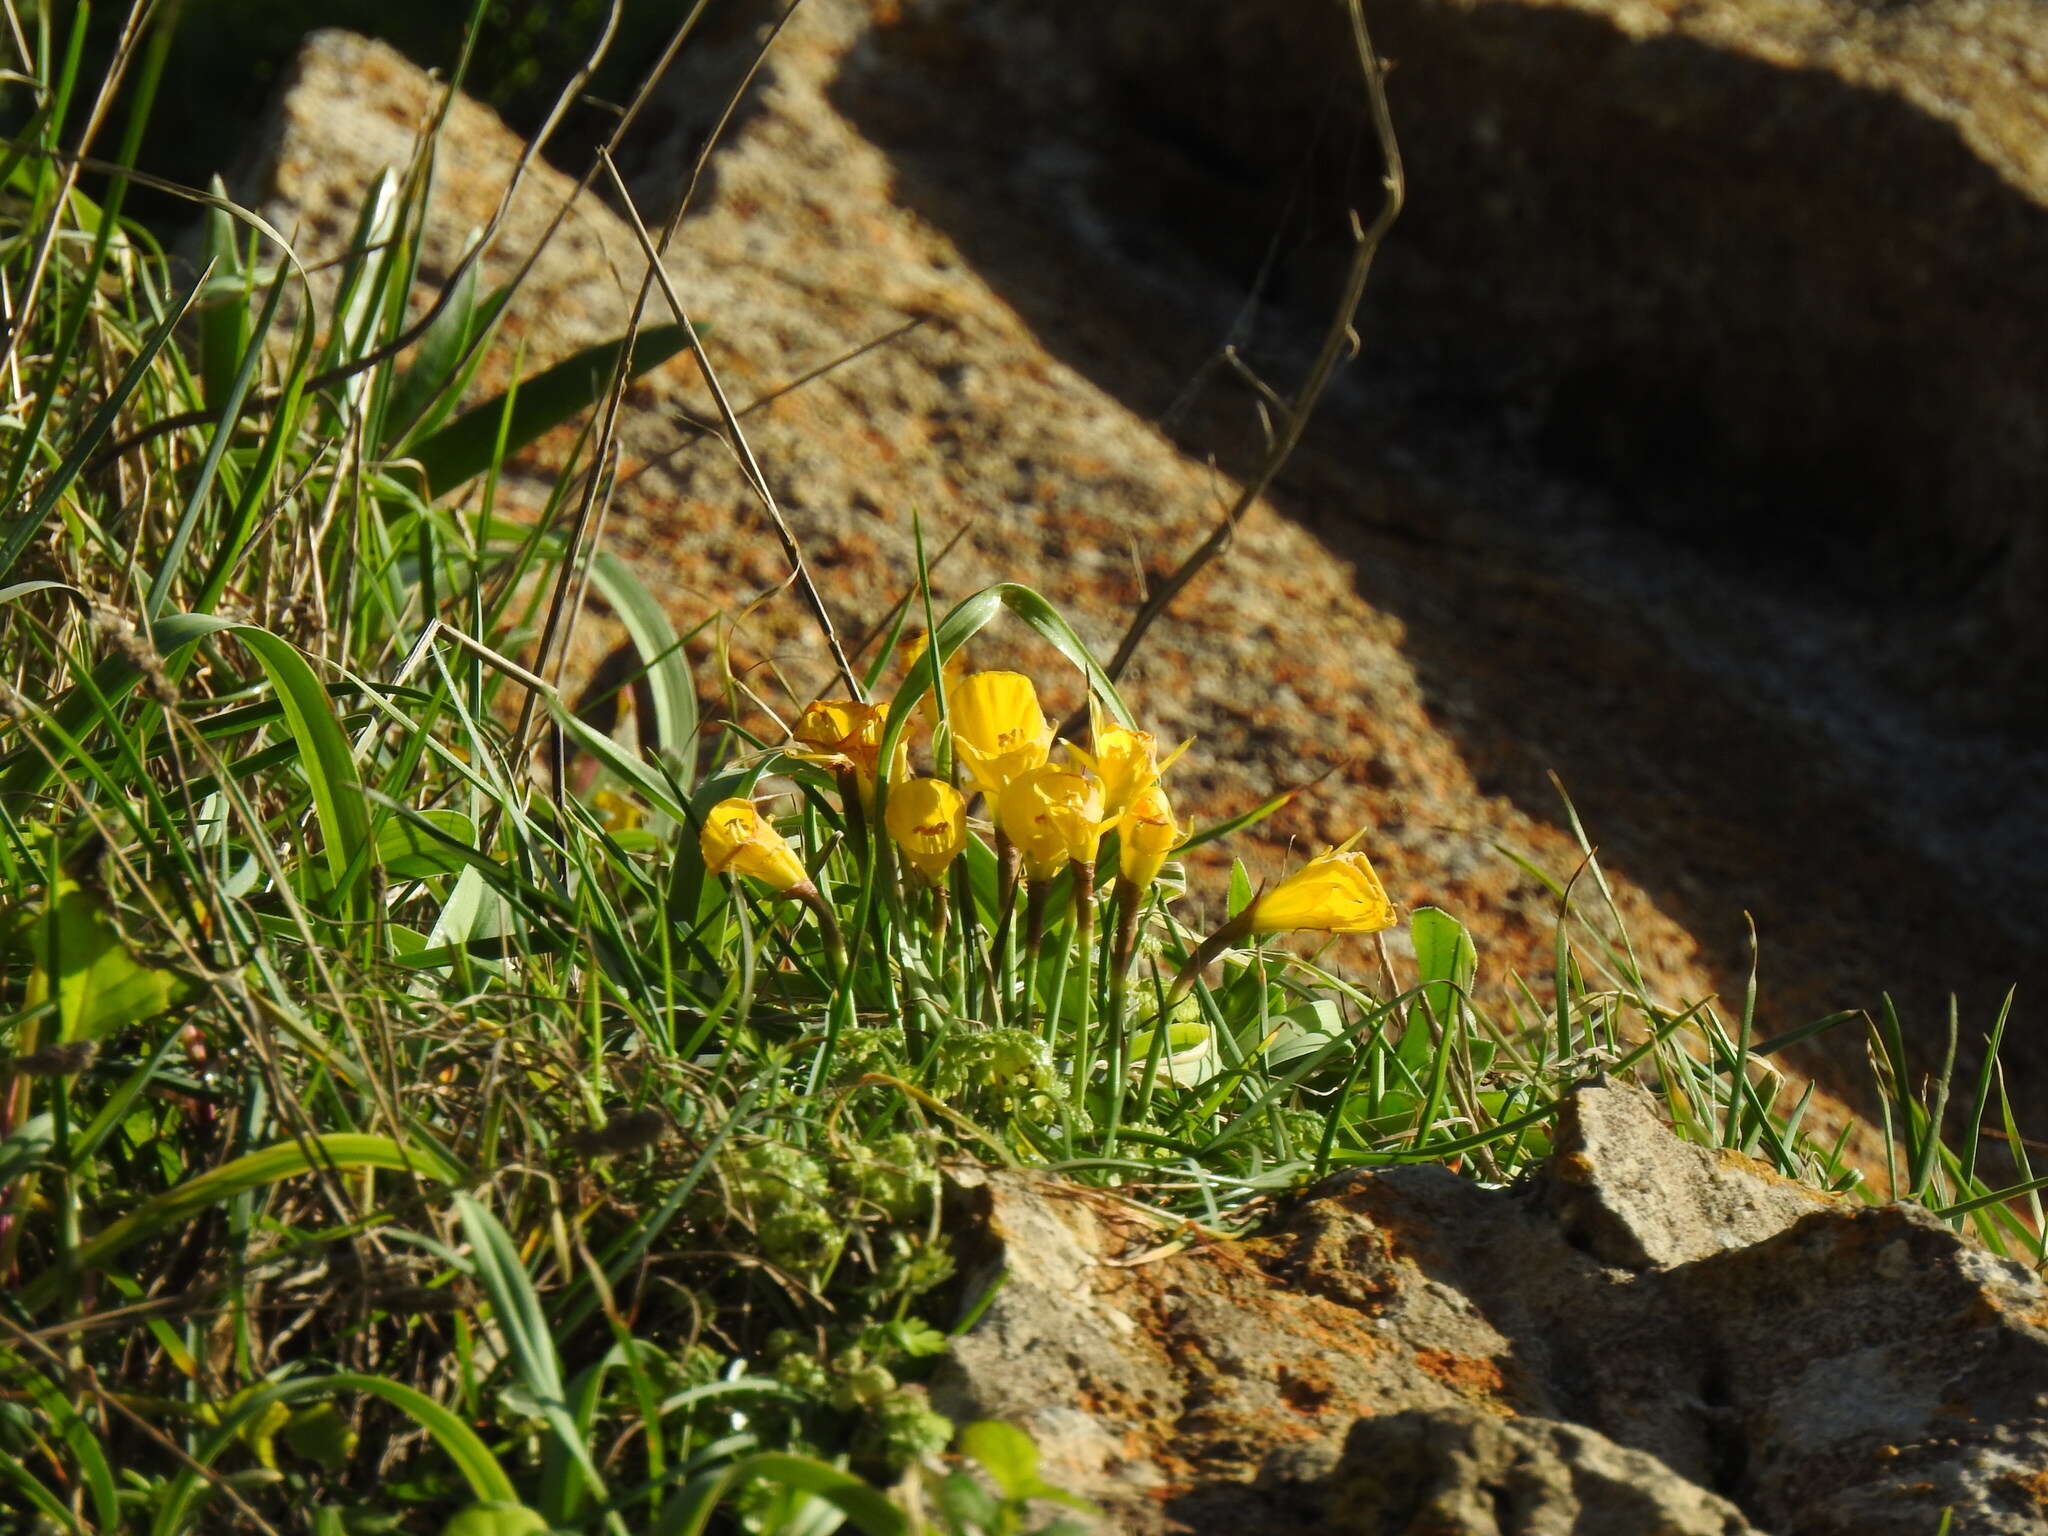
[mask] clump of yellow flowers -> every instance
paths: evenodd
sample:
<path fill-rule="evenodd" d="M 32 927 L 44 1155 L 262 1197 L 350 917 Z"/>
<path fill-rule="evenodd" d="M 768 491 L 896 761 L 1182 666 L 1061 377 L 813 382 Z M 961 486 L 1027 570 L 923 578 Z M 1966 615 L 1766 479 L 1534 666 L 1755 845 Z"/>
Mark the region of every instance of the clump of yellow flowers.
<path fill-rule="evenodd" d="M 1097 881 L 1107 842 L 1114 838 L 1113 926 L 1106 947 L 1106 1012 L 1113 1038 L 1126 1024 L 1124 1003 L 1142 912 L 1167 863 L 1188 841 L 1162 777 L 1189 745 L 1160 757 L 1155 736 L 1092 706 L 1087 743 L 1059 742 L 1031 678 L 1014 671 L 964 671 L 951 659 L 919 710 L 931 733 L 933 774 L 910 771 L 907 730 L 891 731 L 887 704 L 826 697 L 807 705 L 793 726 L 786 757 L 828 768 L 837 785 L 848 845 L 858 860 L 871 860 L 886 892 L 907 911 L 920 900 L 928 906 L 923 931 L 942 948 L 955 910 L 967 921 L 993 919 L 986 949 L 970 942 L 952 972 L 960 1002 L 1029 1028 L 1037 993 L 1049 996 L 1048 1014 L 1060 1009 L 1069 962 L 1079 962 L 1084 1017 L 1096 951 Z M 1393 926 L 1397 912 L 1354 837 L 1262 891 L 1190 954 L 1173 989 L 1176 997 L 1224 950 L 1265 935 L 1290 932 L 1371 933 Z M 830 907 L 800 855 L 747 798 L 719 803 L 704 819 L 699 844 L 711 874 L 744 877 L 809 906 L 828 924 Z M 1073 943 L 1061 952 L 1049 990 L 1037 984 L 1040 951 L 1050 923 L 1070 918 Z M 959 867 L 979 825 L 986 830 L 995 901 L 988 907 L 989 864 L 982 864 L 980 895 Z M 1085 1036 L 1075 1049 L 1076 1088 L 1095 1047 Z M 958 975 L 981 956 L 978 998 Z M 827 933 L 838 953 L 836 926 Z"/>

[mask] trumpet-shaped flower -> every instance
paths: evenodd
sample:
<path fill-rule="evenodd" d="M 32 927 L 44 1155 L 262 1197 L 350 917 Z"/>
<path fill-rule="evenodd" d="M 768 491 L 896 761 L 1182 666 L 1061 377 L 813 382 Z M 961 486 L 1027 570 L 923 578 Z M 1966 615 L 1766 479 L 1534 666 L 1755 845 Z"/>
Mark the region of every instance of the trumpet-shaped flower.
<path fill-rule="evenodd" d="M 794 850 L 746 798 L 732 798 L 720 802 L 706 816 L 700 838 L 700 847 L 708 870 L 714 875 L 731 874 L 751 876 L 782 895 L 811 889 L 810 877 Z"/>
<path fill-rule="evenodd" d="M 998 825 L 1022 854 L 1025 875 L 1034 882 L 1052 879 L 1068 862 L 1093 863 L 1105 826 L 1101 788 L 1093 779 L 1069 769 L 1045 763 L 1017 775 L 1002 792 L 995 812 Z"/>
<path fill-rule="evenodd" d="M 1304 931 L 1339 933 L 1371 933 L 1393 927 L 1397 912 L 1364 854 L 1348 851 L 1348 845 L 1319 855 L 1256 898 L 1248 912 L 1248 931 L 1258 934 Z"/>
<path fill-rule="evenodd" d="M 939 885 L 954 858 L 964 849 L 966 838 L 965 798 L 951 785 L 937 778 L 916 777 L 891 786 L 885 812 L 887 831 L 904 854 L 930 884 Z"/>
<path fill-rule="evenodd" d="M 1138 794 L 1117 822 L 1120 838 L 1120 879 L 1134 891 L 1143 891 L 1152 884 L 1180 837 L 1169 801 L 1162 787 L 1154 782 Z"/>
<path fill-rule="evenodd" d="M 948 689 L 947 700 L 954 749 L 976 786 L 994 809 L 1011 782 L 1046 763 L 1053 732 L 1043 713 L 1031 681 L 1021 674 L 999 671 L 970 673 Z"/>
<path fill-rule="evenodd" d="M 1069 746 L 1067 750 L 1102 782 L 1107 814 L 1115 818 L 1132 805 L 1192 743 L 1186 741 L 1162 762 L 1158 761 L 1155 736 L 1105 719 L 1097 712 L 1092 719 L 1090 750 Z"/>
<path fill-rule="evenodd" d="M 853 771 L 863 804 L 872 805 L 879 768 L 879 756 L 888 716 L 888 704 L 839 699 L 820 699 L 806 707 L 793 730 L 793 736 L 806 749 L 793 755 L 835 767 L 846 766 Z M 900 741 L 890 776 L 892 784 L 907 771 L 904 746 Z"/>

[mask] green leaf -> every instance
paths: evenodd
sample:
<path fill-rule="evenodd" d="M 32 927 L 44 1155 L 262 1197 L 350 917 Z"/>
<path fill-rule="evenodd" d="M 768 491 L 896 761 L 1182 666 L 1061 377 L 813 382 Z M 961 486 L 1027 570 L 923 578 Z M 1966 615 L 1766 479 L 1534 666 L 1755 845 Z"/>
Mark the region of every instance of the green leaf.
<path fill-rule="evenodd" d="M 1241 859 L 1233 858 L 1227 893 L 1226 916 L 1234 919 L 1249 905 L 1255 893 L 1248 871 Z"/>
<path fill-rule="evenodd" d="M 216 272 L 199 301 L 198 333 L 203 402 L 208 410 L 219 416 L 249 341 L 248 286 L 238 269 L 236 224 L 224 207 L 210 204 L 204 216 L 204 249 Z M 210 180 L 209 191 L 224 202 L 228 194 L 217 175 Z"/>
<path fill-rule="evenodd" d="M 1438 1025 L 1449 1026 L 1460 995 L 1469 996 L 1476 974 L 1476 950 L 1467 929 L 1455 918 L 1435 907 L 1421 907 L 1412 914 L 1410 923 L 1422 993 Z"/>
<path fill-rule="evenodd" d="M 428 410 L 457 380 L 457 373 L 474 334 L 473 323 L 477 317 L 477 297 L 481 262 L 472 261 L 463 267 L 447 300 L 415 347 L 411 363 L 396 380 L 387 410 L 385 448 L 393 447 L 425 417 Z M 475 236 L 464 239 L 465 249 Z"/>
<path fill-rule="evenodd" d="M 1333 1041 L 1342 1037 L 1344 1030 L 1341 1010 L 1333 1000 L 1317 999 L 1297 1006 L 1281 1014 L 1267 1041 L 1265 1053 L 1268 1066 L 1275 1068 L 1327 1049 Z"/>
<path fill-rule="evenodd" d="M 471 817 L 451 810 L 431 809 L 386 819 L 376 833 L 377 859 L 391 878 L 402 880 L 416 880 L 466 869 L 468 861 L 434 833 L 467 849 L 473 846 L 478 832 Z"/>
<path fill-rule="evenodd" d="M 524 1505 L 501 1501 L 488 1501 L 474 1504 L 452 1517 L 442 1528 L 441 1536 L 546 1536 L 552 1527 L 539 1513 Z"/>
<path fill-rule="evenodd" d="M 959 1443 L 962 1452 L 983 1467 L 1009 1499 L 1023 1499 L 1032 1496 L 1040 1485 L 1038 1449 L 1029 1435 L 1013 1426 L 999 1421 L 983 1420 L 965 1426 L 960 1430 Z"/>
<path fill-rule="evenodd" d="M 603 398 L 627 341 L 623 337 L 585 350 L 518 383 L 509 422 L 504 424 L 506 453 L 514 452 Z M 410 455 L 424 470 L 430 496 L 442 495 L 491 468 L 506 407 L 502 395 L 475 406 L 413 446 Z M 662 364 L 690 343 L 688 327 L 675 324 L 643 330 L 634 341 L 632 359 L 634 378 Z"/>
<path fill-rule="evenodd" d="M 330 1402 L 320 1402 L 298 1411 L 287 1422 L 281 1434 L 295 1456 L 314 1462 L 329 1472 L 338 1472 L 353 1459 L 359 1438 L 350 1421 Z"/>
<path fill-rule="evenodd" d="M 994 1531 L 1001 1516 L 1001 1508 L 994 1496 L 969 1474 L 955 1471 L 940 1483 L 937 1496 L 940 1507 L 956 1529 L 978 1528 L 984 1531 Z"/>
<path fill-rule="evenodd" d="M 310 1171 L 313 1157 L 338 1170 L 373 1168 L 409 1173 L 444 1184 L 454 1184 L 463 1177 L 462 1170 L 423 1138 L 402 1145 L 388 1136 L 359 1133 L 336 1133 L 277 1144 L 241 1157 L 155 1196 L 71 1252 L 64 1263 L 51 1265 L 16 1292 L 22 1307 L 34 1311 L 77 1284 L 77 1277 L 101 1266 L 132 1243 L 184 1224 L 199 1212 L 254 1189 Z"/>
<path fill-rule="evenodd" d="M 145 965 L 134 957 L 104 910 L 104 903 L 71 880 L 59 878 L 56 899 L 48 905 L 35 927 L 34 942 L 37 962 L 27 987 L 27 1001 L 34 1005 L 54 995 L 57 1003 L 60 1041 L 98 1040 L 112 1030 L 150 1019 L 166 1011 L 186 989 L 182 979 L 170 971 Z"/>
<path fill-rule="evenodd" d="M 698 723 L 696 691 L 682 643 L 665 609 L 622 559 L 607 550 L 599 550 L 589 564 L 592 583 L 613 608 L 642 660 L 653 705 L 655 739 L 660 750 L 675 757 L 675 772 L 684 783 L 694 777 Z"/>
<path fill-rule="evenodd" d="M 37 1163 L 48 1157 L 54 1145 L 54 1116 L 45 1112 L 33 1116 L 0 1141 L 0 1189 L 6 1186 Z"/>

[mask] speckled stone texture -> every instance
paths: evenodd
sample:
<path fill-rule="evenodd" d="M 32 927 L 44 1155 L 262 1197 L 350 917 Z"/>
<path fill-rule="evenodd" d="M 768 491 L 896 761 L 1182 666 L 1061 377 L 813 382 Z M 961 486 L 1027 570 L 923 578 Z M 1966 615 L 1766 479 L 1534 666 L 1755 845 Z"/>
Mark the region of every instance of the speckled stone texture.
<path fill-rule="evenodd" d="M 998 1416 L 1029 1427 L 1048 1458 L 1047 1478 L 1103 1502 L 1114 1529 L 1138 1532 L 1324 1531 L 1392 1536 L 1451 1531 L 1519 1536 L 1772 1531 L 1781 1536 L 1925 1536 L 1952 1507 L 1954 1536 L 2016 1536 L 2048 1530 L 2048 1293 L 2028 1270 L 1977 1251 L 1920 1209 L 1842 1205 L 1675 1139 L 1641 1088 L 1594 1080 L 1566 1099 L 1552 1164 L 1525 1187 L 1487 1191 L 1437 1167 L 1394 1168 L 1333 1177 L 1250 1241 L 1204 1242 L 1139 1220 L 1113 1197 L 1011 1172 L 962 1170 L 957 1205 L 969 1306 L 1001 1275 L 986 1308 L 934 1382 L 934 1402 L 957 1417 Z"/>
<path fill-rule="evenodd" d="M 1852 664 L 1875 626 L 1859 607 L 1839 623 L 1780 601 L 1768 584 L 1612 521 L 1606 505 L 1499 442 L 1497 407 L 1454 388 L 1476 314 L 1513 296 L 1457 282 L 1433 237 L 1400 256 L 1403 226 L 1385 257 L 1400 315 L 1376 309 L 1365 353 L 1303 453 L 1242 527 L 1231 556 L 1182 596 L 1141 655 L 1129 692 L 1162 739 L 1198 738 L 1171 781 L 1183 812 L 1216 819 L 1314 779 L 1317 786 L 1236 845 L 1259 875 L 1359 829 L 1397 900 L 1451 909 L 1476 932 L 1486 995 L 1504 999 L 1512 971 L 1545 993 L 1556 904 L 1500 847 L 1568 876 L 1580 858 L 1546 774 L 1556 769 L 1584 811 L 1651 986 L 1667 1001 L 1742 992 L 1749 911 L 1763 934 L 1763 1030 L 1894 992 L 1929 1031 L 1949 988 L 1965 992 L 1964 1057 L 2007 980 L 2044 977 L 2048 821 L 2028 812 L 2048 774 L 2000 741 L 1936 730 Z M 983 31 L 946 30 L 947 8 L 807 0 L 781 35 L 710 164 L 670 265 L 734 401 L 741 406 L 916 318 L 916 330 L 748 414 L 745 425 L 844 635 L 859 639 L 908 585 L 920 519 L 943 602 L 1004 578 L 1040 587 L 1105 656 L 1149 579 L 1171 568 L 1232 499 L 1256 426 L 1243 388 L 1185 386 L 1244 310 L 1246 277 L 1182 229 L 1235 229 L 1256 250 L 1280 227 L 1292 308 L 1257 311 L 1247 347 L 1277 379 L 1292 377 L 1329 248 L 1272 221 L 1286 187 L 1187 131 L 1178 85 L 1152 139 L 1129 131 L 1119 52 L 1069 58 L 1062 121 L 1021 115 L 986 53 L 1007 15 L 991 4 Z M 770 735 L 828 675 L 764 518 L 722 448 L 692 427 L 712 410 L 685 359 L 636 386 L 623 430 L 624 476 L 603 533 L 692 626 L 714 615 L 740 677 L 747 725 Z M 377 45 L 326 33 L 311 41 L 240 186 L 310 261 L 334 253 L 365 185 L 404 154 L 433 97 L 425 76 Z M 507 316 L 533 367 L 623 327 L 639 269 L 630 231 L 600 200 L 583 198 Z M 666 93 L 669 140 L 639 150 L 632 184 L 650 223 L 663 219 L 754 40 L 742 24 L 692 50 Z M 495 204 L 520 144 L 483 109 L 457 102 L 443 154 L 424 282 L 431 285 Z M 570 186 L 544 165 L 533 173 L 486 279 L 508 274 Z M 1078 702 L 1072 674 L 1011 627 L 975 643 L 976 664 L 1029 666 L 1063 707 Z M 560 432 L 521 458 L 501 492 L 512 510 L 535 510 L 572 434 Z M 1852 1095 L 1862 1077 L 1861 1039 L 1846 1031 L 1800 1061 Z M 1412 221 L 1470 192 L 1464 170 L 1417 162 Z M 1104 113 L 1136 158 L 1105 184 L 1089 113 Z M 2042 1050 L 2015 1026 L 2014 1084 L 2041 1084 Z M 1226 850 L 1208 848 L 1192 873 L 1198 892 L 1218 889 Z M 1607 281 L 1583 267 L 1545 277 L 1546 293 Z M 619 640 L 599 615 L 581 664 Z M 1265 98 L 1217 76 L 1222 105 Z M 1395 68 L 1396 112 L 1422 64 Z M 1077 26 L 1085 7 L 1058 4 L 1043 19 Z M 1454 31 L 1462 11 L 1408 12 Z M 502 352 L 479 388 L 503 385 Z"/>

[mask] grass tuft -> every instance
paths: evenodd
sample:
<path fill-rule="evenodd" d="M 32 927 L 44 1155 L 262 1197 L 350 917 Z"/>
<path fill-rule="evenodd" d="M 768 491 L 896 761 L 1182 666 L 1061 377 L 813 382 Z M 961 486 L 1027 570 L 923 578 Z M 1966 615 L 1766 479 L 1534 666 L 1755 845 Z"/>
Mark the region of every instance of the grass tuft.
<path fill-rule="evenodd" d="M 1531 868 L 1558 900 L 1555 973 L 1493 1012 L 1473 995 L 1480 958 L 1454 913 L 1394 909 L 1359 848 L 1330 851 L 1272 888 L 1189 894 L 1177 853 L 1242 832 L 1286 797 L 1204 828 L 1181 825 L 1141 698 L 1126 698 L 1045 595 L 1012 583 L 943 604 L 922 575 L 843 700 L 787 700 L 792 735 L 768 741 L 697 719 L 698 686 L 670 618 L 625 565 L 586 542 L 579 507 L 609 455 L 596 407 L 690 338 L 680 325 L 625 338 L 485 401 L 468 390 L 510 294 L 480 293 L 468 262 L 423 327 L 411 301 L 424 176 L 393 177 L 365 209 L 323 332 L 293 261 L 215 200 L 196 278 L 117 212 L 140 127 L 88 178 L 77 37 L 35 10 L 33 107 L 1 172 L 0 281 L 19 323 L 0 366 L 0 882 L 0 1495 L 50 1531 L 632 1531 L 1019 1530 L 1042 1488 L 1031 1448 L 1003 1426 L 968 1426 L 961 1474 L 917 1384 L 946 1346 L 953 1258 L 938 1211 L 944 1163 L 965 1157 L 1047 1169 L 1225 1235 L 1330 1170 L 1429 1161 L 1503 1184 L 1544 1159 L 1559 1096 L 1596 1068 L 1650 1082 L 1685 1135 L 1858 1198 L 1918 1198 L 1998 1252 L 2043 1263 L 2039 1190 L 1996 1059 L 2002 1011 L 1975 1083 L 1953 1082 L 1958 1019 L 1930 1072 L 1887 1005 L 1871 1035 L 1892 1179 L 1874 1182 L 1810 1129 L 1776 1057 L 1854 1014 L 1757 1040 L 1753 992 L 1732 1024 L 1711 1002 L 1669 1007 L 1644 982 L 1591 847 L 1568 880 Z M 964 669 L 976 634 L 1022 624 L 1076 670 L 1095 706 L 1086 743 L 1055 744 L 1029 678 L 992 685 Z M 605 711 L 562 693 L 559 665 L 586 581 L 624 618 L 635 651 Z M 496 511 L 495 479 L 508 451 L 571 418 L 591 423 L 538 518 Z M 1359 941 L 1400 922 L 1414 963 Z M 151 82 L 162 57 L 144 35 L 123 56 Z M 1978 1153 L 2002 1137 L 2013 1170 L 1994 1185 Z M 644 750 L 627 699 L 653 713 Z"/>

